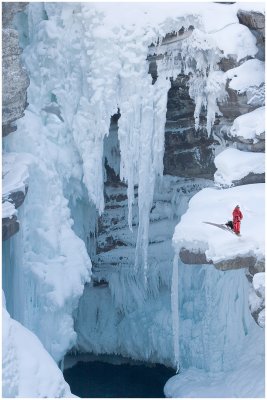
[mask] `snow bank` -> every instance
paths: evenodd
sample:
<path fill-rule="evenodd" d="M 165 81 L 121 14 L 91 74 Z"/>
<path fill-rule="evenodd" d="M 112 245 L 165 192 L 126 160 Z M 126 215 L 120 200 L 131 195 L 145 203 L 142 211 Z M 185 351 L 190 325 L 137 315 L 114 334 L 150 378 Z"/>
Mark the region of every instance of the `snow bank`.
<path fill-rule="evenodd" d="M 4 201 L 2 204 L 2 218 L 13 218 L 11 217 L 17 214 L 17 210 L 15 208 L 14 204 L 8 201 Z"/>
<path fill-rule="evenodd" d="M 232 148 L 228 148 L 215 157 L 214 162 L 217 169 L 214 176 L 215 183 L 226 185 L 231 185 L 235 181 L 239 180 L 245 177 L 250 173 L 257 174 L 261 174 L 265 172 L 265 153 L 259 153 L 245 152 Z"/>
<path fill-rule="evenodd" d="M 233 137 L 240 137 L 244 139 L 253 140 L 254 144 L 256 142 L 259 136 L 265 132 L 265 107 L 260 107 L 249 113 L 241 115 L 235 119 L 231 128 L 230 132 Z"/>
<path fill-rule="evenodd" d="M 10 193 L 14 192 L 21 191 L 25 194 L 25 188 L 28 182 L 29 177 L 28 166 L 33 162 L 33 158 L 31 154 L 21 153 L 11 153 L 13 152 L 8 153 L 4 152 L 3 155 L 3 167 L 2 174 L 3 172 L 2 191 L 2 197 L 7 198 Z"/>
<path fill-rule="evenodd" d="M 229 84 L 230 88 L 239 92 L 240 93 L 244 93 L 249 87 L 254 86 L 259 87 L 265 80 L 265 63 L 257 59 L 253 59 L 246 61 L 238 67 L 228 70 L 226 73 L 227 78 L 231 80 Z"/>
<path fill-rule="evenodd" d="M 171 378 L 165 385 L 164 390 L 166 397 L 178 398 L 232 398 L 236 397 L 243 398 L 263 398 L 265 393 L 264 374 L 264 330 L 255 324 L 252 334 L 247 336 L 243 344 L 243 349 L 232 370 L 225 372 L 215 372 L 208 374 L 203 370 L 195 368 L 190 368 Z"/>
<path fill-rule="evenodd" d="M 236 57 L 237 61 L 239 61 L 249 55 L 253 57 L 258 51 L 256 44 L 256 38 L 252 35 L 250 31 L 246 26 L 239 24 L 232 24 L 227 26 L 223 29 L 216 32 L 212 35 L 216 42 L 218 47 L 222 50 L 225 57 L 232 56 Z"/>
<path fill-rule="evenodd" d="M 222 190 L 213 188 L 205 188 L 195 195 L 189 202 L 189 209 L 182 218 L 180 223 L 176 226 L 173 238 L 173 244 L 176 252 L 179 253 L 180 248 L 183 247 L 196 250 L 201 249 L 205 252 L 207 259 L 216 262 L 229 259 L 233 259 L 239 256 L 255 255 L 259 259 L 264 258 L 264 223 L 263 219 L 264 211 L 264 184 L 252 184 Z M 241 237 L 234 236 L 231 232 L 224 231 L 218 228 L 202 223 L 206 221 L 217 223 L 225 223 L 232 218 L 232 211 L 237 204 L 239 204 L 244 217 L 241 224 Z"/>
<path fill-rule="evenodd" d="M 2 393 L 3 397 L 20 397 L 29 398 L 34 397 L 38 398 L 43 397 L 76 397 L 71 394 L 69 386 L 65 381 L 62 373 L 53 359 L 47 352 L 38 338 L 31 332 L 9 316 L 8 312 L 3 307 L 3 343 L 2 386 Z"/>

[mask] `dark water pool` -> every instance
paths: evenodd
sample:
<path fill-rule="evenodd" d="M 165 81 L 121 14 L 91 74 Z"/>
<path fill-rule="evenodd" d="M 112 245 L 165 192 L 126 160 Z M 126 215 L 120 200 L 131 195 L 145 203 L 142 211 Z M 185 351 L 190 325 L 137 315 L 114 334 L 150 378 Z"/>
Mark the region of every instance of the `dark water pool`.
<path fill-rule="evenodd" d="M 164 398 L 163 388 L 167 380 L 176 373 L 174 370 L 158 364 L 152 367 L 144 365 L 131 365 L 127 364 L 119 365 L 115 365 L 103 362 L 79 362 L 71 368 L 64 370 L 64 374 L 65 380 L 69 383 L 72 393 L 82 398 L 123 398 Z"/>

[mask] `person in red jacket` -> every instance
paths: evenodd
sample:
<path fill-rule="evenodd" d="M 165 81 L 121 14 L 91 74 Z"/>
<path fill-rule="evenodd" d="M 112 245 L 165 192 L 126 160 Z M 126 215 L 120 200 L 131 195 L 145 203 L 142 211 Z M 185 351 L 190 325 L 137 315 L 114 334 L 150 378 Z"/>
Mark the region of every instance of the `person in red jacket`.
<path fill-rule="evenodd" d="M 239 205 L 237 205 L 233 211 L 233 229 L 235 233 L 239 236 L 240 234 L 240 228 L 241 220 L 243 219 L 243 215 L 240 209 Z"/>

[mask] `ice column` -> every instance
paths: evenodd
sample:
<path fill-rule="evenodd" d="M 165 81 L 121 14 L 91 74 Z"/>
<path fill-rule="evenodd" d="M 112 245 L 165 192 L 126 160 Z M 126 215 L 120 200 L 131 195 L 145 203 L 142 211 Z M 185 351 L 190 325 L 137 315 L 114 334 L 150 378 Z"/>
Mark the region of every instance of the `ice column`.
<path fill-rule="evenodd" d="M 178 270 L 179 264 L 178 257 L 179 257 L 176 253 L 173 262 L 172 286 L 171 289 L 171 298 L 172 320 L 173 341 L 174 349 L 174 361 L 176 365 L 176 372 L 178 373 L 180 367 L 179 360 L 179 307 L 179 303 L 178 280 Z"/>

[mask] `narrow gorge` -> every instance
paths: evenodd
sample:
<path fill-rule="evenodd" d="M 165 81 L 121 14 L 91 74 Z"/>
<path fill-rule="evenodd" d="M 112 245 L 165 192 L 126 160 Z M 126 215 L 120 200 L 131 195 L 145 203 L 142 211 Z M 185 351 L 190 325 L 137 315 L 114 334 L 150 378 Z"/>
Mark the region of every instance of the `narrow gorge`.
<path fill-rule="evenodd" d="M 265 3 L 218 2 L 194 3 L 115 3 L 3 2 L 2 7 L 2 136 L 3 159 L 2 210 L 3 361 L 3 397 L 241 397 L 264 397 L 265 255 L 264 241 L 265 141 Z M 237 204 L 243 212 L 240 237 L 225 226 Z"/>

